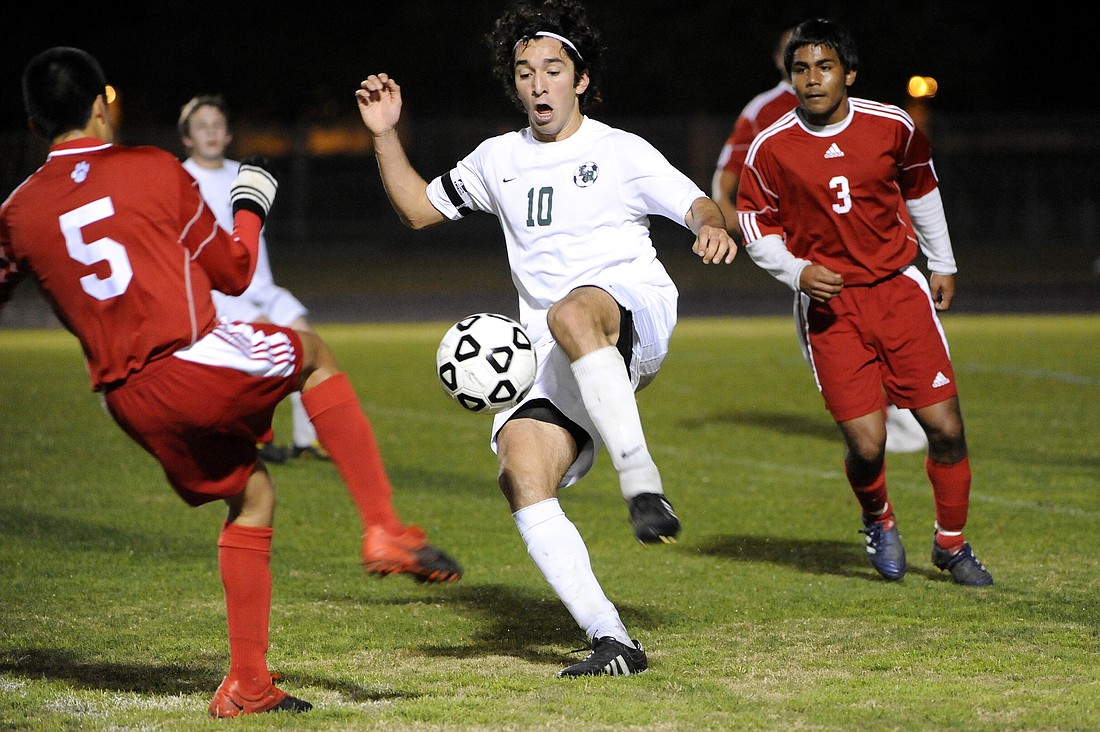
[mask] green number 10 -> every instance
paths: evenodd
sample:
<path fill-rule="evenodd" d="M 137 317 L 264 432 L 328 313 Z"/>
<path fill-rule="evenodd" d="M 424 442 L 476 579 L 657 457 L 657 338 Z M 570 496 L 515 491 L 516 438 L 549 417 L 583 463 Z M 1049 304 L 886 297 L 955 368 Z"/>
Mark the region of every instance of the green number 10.
<path fill-rule="evenodd" d="M 552 211 L 553 187 L 544 187 L 538 190 L 537 197 L 537 225 L 542 226 L 549 226 L 552 219 Z M 528 191 L 528 201 L 527 224 L 530 228 L 536 225 L 536 190 L 533 188 Z"/>

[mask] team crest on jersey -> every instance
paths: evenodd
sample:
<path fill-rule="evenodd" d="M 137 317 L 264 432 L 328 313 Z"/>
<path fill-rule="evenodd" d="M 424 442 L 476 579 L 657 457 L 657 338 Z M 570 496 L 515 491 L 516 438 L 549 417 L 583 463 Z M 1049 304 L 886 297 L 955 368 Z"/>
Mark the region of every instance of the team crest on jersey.
<path fill-rule="evenodd" d="M 580 165 L 575 172 L 573 178 L 575 184 L 579 187 L 587 187 L 593 184 L 597 179 L 599 172 L 598 166 L 595 162 L 589 161 Z"/>
<path fill-rule="evenodd" d="M 91 165 L 85 161 L 81 161 L 75 165 L 73 170 L 70 175 L 72 180 L 77 183 L 83 183 L 86 179 Z"/>

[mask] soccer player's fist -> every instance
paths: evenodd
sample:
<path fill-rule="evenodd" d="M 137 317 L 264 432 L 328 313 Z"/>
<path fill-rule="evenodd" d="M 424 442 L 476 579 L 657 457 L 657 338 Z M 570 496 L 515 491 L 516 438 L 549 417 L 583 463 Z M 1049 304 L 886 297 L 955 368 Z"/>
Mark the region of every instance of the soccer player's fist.
<path fill-rule="evenodd" d="M 248 210 L 254 213 L 264 222 L 274 201 L 278 185 L 277 172 L 271 160 L 263 156 L 254 156 L 243 160 L 231 188 L 232 211 L 235 215 L 238 210 Z"/>

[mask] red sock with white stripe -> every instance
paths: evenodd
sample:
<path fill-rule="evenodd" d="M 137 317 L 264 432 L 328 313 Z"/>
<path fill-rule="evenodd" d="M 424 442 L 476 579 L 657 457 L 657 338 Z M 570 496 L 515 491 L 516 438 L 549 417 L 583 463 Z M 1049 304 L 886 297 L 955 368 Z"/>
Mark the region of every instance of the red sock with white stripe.
<path fill-rule="evenodd" d="M 968 515 L 969 497 L 972 475 L 968 457 L 956 463 L 950 464 L 937 463 L 926 457 L 925 462 L 926 472 L 931 482 L 935 504 L 936 524 L 936 543 L 943 548 L 951 550 L 959 548 L 965 541 L 963 531 Z"/>

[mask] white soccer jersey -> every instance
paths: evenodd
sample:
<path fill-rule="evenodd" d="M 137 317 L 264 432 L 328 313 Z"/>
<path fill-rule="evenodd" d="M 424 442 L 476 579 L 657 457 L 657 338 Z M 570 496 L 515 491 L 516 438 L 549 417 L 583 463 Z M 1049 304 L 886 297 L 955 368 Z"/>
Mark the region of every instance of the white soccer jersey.
<path fill-rule="evenodd" d="M 455 221 L 473 211 L 486 211 L 498 216 L 505 237 L 512 277 L 519 294 L 521 322 L 537 342 L 547 331 L 545 320 L 547 309 L 574 288 L 585 285 L 644 284 L 675 288 L 658 258 L 649 235 L 649 214 L 659 214 L 682 225 L 693 202 L 706 194 L 650 144 L 637 136 L 585 117 L 578 131 L 564 140 L 548 143 L 535 140 L 529 128 L 487 139 L 450 171 L 428 185 L 428 199 L 445 216 Z"/>
<path fill-rule="evenodd" d="M 295 318 L 306 316 L 307 310 L 289 291 L 275 284 L 270 265 L 266 242 L 261 231 L 258 255 L 254 275 L 248 287 L 240 296 L 231 297 L 215 291 L 212 296 L 219 316 L 235 321 L 252 322 L 262 317 L 281 325 L 289 325 Z M 239 161 L 225 159 L 221 168 L 213 169 L 200 166 L 191 157 L 183 161 L 183 166 L 196 179 L 203 197 L 214 213 L 220 225 L 229 231 L 233 231 L 233 218 L 231 202 L 231 188 L 240 167 Z"/>

